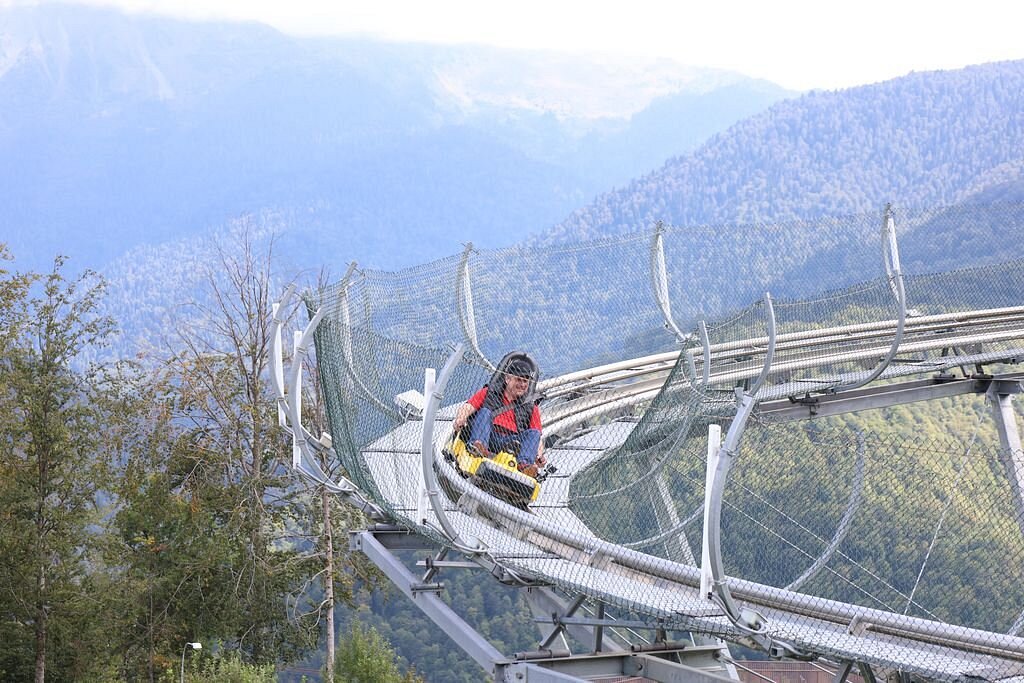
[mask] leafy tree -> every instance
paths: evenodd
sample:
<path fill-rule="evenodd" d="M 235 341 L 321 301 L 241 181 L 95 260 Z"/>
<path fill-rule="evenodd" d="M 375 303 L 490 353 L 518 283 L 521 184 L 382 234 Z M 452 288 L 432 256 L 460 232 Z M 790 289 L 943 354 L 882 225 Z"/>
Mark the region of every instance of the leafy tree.
<path fill-rule="evenodd" d="M 194 306 L 188 323 L 179 324 L 179 349 L 150 375 L 136 374 L 125 380 L 125 401 L 134 405 L 118 416 L 125 463 L 118 495 L 121 504 L 115 516 L 116 541 L 108 545 L 107 561 L 119 571 L 119 614 L 125 675 L 155 681 L 185 641 L 217 639 L 241 653 L 246 662 L 268 663 L 297 658 L 313 644 L 322 625 L 327 627 L 328 663 L 335 640 L 332 623 L 335 604 L 355 607 L 357 579 L 372 576 L 367 562 L 334 548 L 334 535 L 362 522 L 359 513 L 340 504 L 334 496 L 292 479 L 286 466 L 288 442 L 277 423 L 276 404 L 269 390 L 271 270 L 273 241 L 263 249 L 254 233 L 243 229 L 236 239 L 214 245 L 220 267 L 207 275 L 208 304 Z M 315 430 L 324 428 L 316 373 L 309 373 L 307 413 Z M 324 665 L 328 680 L 334 668 Z"/>
<path fill-rule="evenodd" d="M 76 363 L 85 349 L 104 344 L 112 330 L 112 322 L 96 313 L 105 284 L 92 271 L 68 281 L 62 273 L 64 258 L 56 258 L 52 272 L 41 280 L 41 294 L 32 297 L 29 287 L 37 277 L 0 273 L 0 297 L 3 301 L 0 367 L 0 438 L 5 450 L 0 466 L 0 636 L 5 645 L 0 660 L 0 670 L 7 678 L 44 682 L 48 669 L 60 677 L 80 678 L 105 657 L 101 643 L 87 640 L 98 633 L 88 623 L 97 601 L 89 565 L 99 536 L 94 532 L 102 516 L 98 495 L 109 476 L 108 461 L 98 455 L 104 452 L 104 428 L 111 405 L 103 400 L 106 384 L 103 368 L 78 369 Z"/>
<path fill-rule="evenodd" d="M 237 652 L 225 652 L 213 657 L 201 658 L 187 665 L 187 680 L 191 683 L 274 683 L 276 676 L 275 667 L 271 664 L 258 665 L 245 663 Z M 160 683 L 176 683 L 179 679 L 177 667 L 165 669 Z"/>
<path fill-rule="evenodd" d="M 150 678 L 187 640 L 220 640 L 250 663 L 274 663 L 298 656 L 311 640 L 305 627 L 289 618 L 289 597 L 308 572 L 307 558 L 295 542 L 298 491 L 285 475 L 285 441 L 277 424 L 276 407 L 269 391 L 269 322 L 271 249 L 257 254 L 251 233 L 243 231 L 235 244 L 214 244 L 219 267 L 207 275 L 209 305 L 195 305 L 188 322 L 179 325 L 178 349 L 158 370 L 139 398 L 148 408 L 138 427 L 142 437 L 132 440 L 116 523 L 123 551 L 131 617 L 125 632 L 133 670 L 146 669 Z"/>
<path fill-rule="evenodd" d="M 358 619 L 353 618 L 346 638 L 339 645 L 335 667 L 336 679 L 356 683 L 415 683 L 423 680 L 411 669 L 401 673 L 395 662 L 395 654 L 390 645 L 372 626 L 362 626 Z"/>

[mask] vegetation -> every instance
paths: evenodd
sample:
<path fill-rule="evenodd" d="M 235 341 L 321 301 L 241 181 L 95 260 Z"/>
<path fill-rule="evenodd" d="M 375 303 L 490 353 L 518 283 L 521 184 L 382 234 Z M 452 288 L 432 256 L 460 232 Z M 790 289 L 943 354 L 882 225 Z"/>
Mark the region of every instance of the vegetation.
<path fill-rule="evenodd" d="M 546 241 L 575 240 L 651 229 L 658 221 L 680 226 L 781 221 L 878 210 L 889 201 L 906 206 L 933 206 L 961 201 L 979 192 L 989 201 L 1020 197 L 1022 130 L 1018 123 L 1024 104 L 1024 60 L 983 65 L 956 71 L 911 74 L 903 78 L 837 92 L 814 92 L 777 104 L 715 136 L 690 155 L 672 158 L 665 166 L 601 197 L 546 234 Z"/>
<path fill-rule="evenodd" d="M 242 235 L 238 243 L 223 246 L 222 279 L 209 279 L 212 305 L 191 318 L 200 322 L 178 328 L 178 345 L 159 362 L 89 363 L 85 358 L 109 338 L 115 323 L 98 312 L 105 284 L 95 272 L 68 279 L 63 258 L 44 276 L 0 269 L 0 439 L 0 621 L 0 680 L 162 680 L 177 671 L 184 642 L 217 643 L 215 659 L 205 650 L 194 655 L 194 680 L 271 680 L 278 665 L 303 658 L 321 640 L 320 619 L 339 605 L 356 605 L 358 580 L 373 576 L 364 566 L 331 546 L 331 536 L 362 522 L 358 516 L 290 478 L 284 461 L 291 454 L 277 424 L 276 407 L 268 388 L 270 251 L 257 255 Z M 5 248 L 0 248 L 1 263 L 11 262 Z M 380 644 L 371 638 L 364 650 Z"/>
<path fill-rule="evenodd" d="M 403 675 L 393 660 L 393 652 L 388 642 L 372 627 L 363 627 L 358 620 L 353 620 L 349 630 L 341 642 L 335 666 L 335 674 L 338 679 L 352 683 L 415 683 L 423 681 L 409 668 Z"/>

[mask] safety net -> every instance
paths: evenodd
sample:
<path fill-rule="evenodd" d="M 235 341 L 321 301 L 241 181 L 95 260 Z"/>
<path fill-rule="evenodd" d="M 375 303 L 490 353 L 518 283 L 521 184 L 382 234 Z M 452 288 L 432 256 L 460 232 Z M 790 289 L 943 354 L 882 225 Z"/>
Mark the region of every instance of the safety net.
<path fill-rule="evenodd" d="M 350 480 L 394 519 L 444 545 L 482 547 L 509 573 L 590 595 L 629 614 L 650 614 L 672 629 L 791 643 L 796 651 L 862 660 L 939 679 L 996 678 L 1024 674 L 1024 642 L 1014 638 L 1024 623 L 1024 454 L 1014 451 L 1013 396 L 1024 348 L 1024 204 L 989 204 L 920 209 L 889 208 L 868 214 L 771 224 L 651 227 L 648 232 L 601 239 L 495 250 L 467 249 L 454 257 L 396 272 L 351 269 L 342 281 L 305 295 L 309 312 L 325 311 L 314 338 L 335 452 Z M 492 379 L 496 363 L 510 350 L 529 353 L 542 371 L 535 393 L 543 423 L 542 459 L 553 465 L 535 500 L 493 506 L 467 491 L 476 481 L 444 454 L 460 405 Z M 724 437 L 729 465 L 716 519 L 724 572 L 740 603 L 756 607 L 763 621 L 737 625 L 723 605 L 695 592 L 681 599 L 674 587 L 698 585 L 705 522 L 709 448 Z M 424 523 L 421 442 L 426 428 L 449 524 Z M 424 424 L 425 368 L 441 369 L 451 358 L 454 365 L 432 424 Z M 868 632 L 894 636 L 858 645 Z M 743 429 L 732 428 L 744 404 Z"/>

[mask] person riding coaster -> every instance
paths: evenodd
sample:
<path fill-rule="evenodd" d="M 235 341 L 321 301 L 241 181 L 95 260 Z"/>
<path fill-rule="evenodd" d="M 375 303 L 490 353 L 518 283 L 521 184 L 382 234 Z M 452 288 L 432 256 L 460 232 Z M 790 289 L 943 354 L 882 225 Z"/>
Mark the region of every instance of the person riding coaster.
<path fill-rule="evenodd" d="M 546 465 L 541 434 L 541 418 L 538 404 L 541 398 L 535 391 L 540 369 L 530 356 L 521 352 L 511 352 L 501 359 L 488 383 L 460 406 L 453 423 L 453 435 L 447 450 L 464 476 L 477 478 L 482 486 L 520 505 L 535 500 L 539 492 L 539 485 L 554 469 L 550 467 L 542 474 L 537 468 Z"/>

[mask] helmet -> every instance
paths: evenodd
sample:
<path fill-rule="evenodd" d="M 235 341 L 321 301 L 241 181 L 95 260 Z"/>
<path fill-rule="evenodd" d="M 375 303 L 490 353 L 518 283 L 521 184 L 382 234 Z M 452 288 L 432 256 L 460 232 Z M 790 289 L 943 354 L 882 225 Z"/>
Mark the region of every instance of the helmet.
<path fill-rule="evenodd" d="M 506 369 L 506 374 L 513 376 L 525 378 L 531 378 L 533 369 L 531 368 L 530 363 L 523 359 L 513 359 L 508 365 Z"/>

